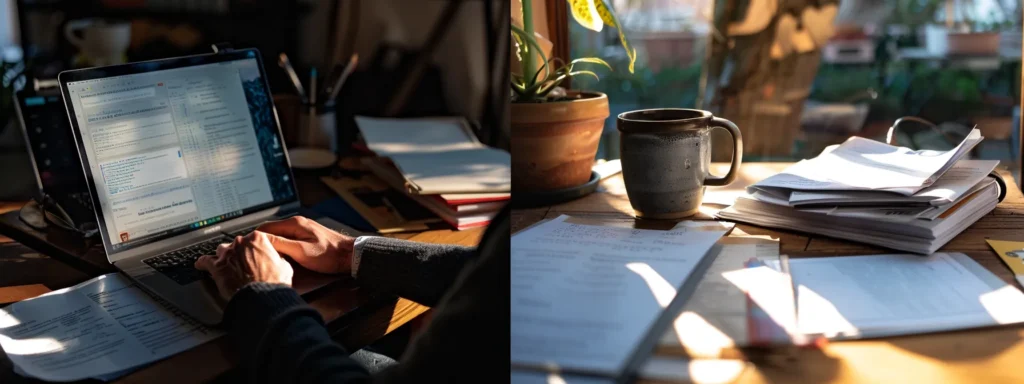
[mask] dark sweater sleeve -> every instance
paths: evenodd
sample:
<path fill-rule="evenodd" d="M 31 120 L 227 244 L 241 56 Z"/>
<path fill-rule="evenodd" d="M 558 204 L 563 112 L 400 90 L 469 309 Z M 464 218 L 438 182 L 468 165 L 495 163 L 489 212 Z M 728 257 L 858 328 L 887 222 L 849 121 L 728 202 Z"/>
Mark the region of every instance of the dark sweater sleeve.
<path fill-rule="evenodd" d="M 472 259 L 476 253 L 474 248 L 454 245 L 424 243 L 381 237 L 370 236 L 359 239 L 357 248 L 358 256 L 354 255 L 353 266 L 353 275 L 361 287 L 391 293 L 430 307 L 434 307 L 453 283 L 468 260 Z"/>
<path fill-rule="evenodd" d="M 284 285 L 261 283 L 250 283 L 232 297 L 225 312 L 225 323 L 231 343 L 239 353 L 247 383 L 370 383 L 370 374 L 357 362 L 349 358 L 346 350 L 332 341 L 318 312 L 306 304 L 294 290 Z"/>

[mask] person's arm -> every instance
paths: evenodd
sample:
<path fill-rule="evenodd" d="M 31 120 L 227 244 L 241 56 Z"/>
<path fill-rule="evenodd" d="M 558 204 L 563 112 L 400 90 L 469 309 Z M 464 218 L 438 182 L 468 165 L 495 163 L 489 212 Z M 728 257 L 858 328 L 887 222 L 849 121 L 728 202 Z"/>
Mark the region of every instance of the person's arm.
<path fill-rule="evenodd" d="M 242 352 L 242 361 L 247 376 L 245 381 L 253 383 L 367 383 L 371 381 L 369 373 L 356 361 L 348 357 L 349 353 L 331 339 L 318 312 L 306 304 L 294 290 L 283 284 L 251 283 L 239 291 L 229 302 L 225 316 L 225 324 L 229 330 L 229 336 L 236 351 Z"/>
<path fill-rule="evenodd" d="M 361 287 L 395 294 L 427 306 L 435 306 L 444 294 L 454 282 L 462 269 L 476 253 L 475 248 L 453 245 L 423 243 L 375 236 L 364 236 L 356 239 L 352 255 L 352 274 Z"/>
<path fill-rule="evenodd" d="M 241 364 L 249 382 L 270 383 L 365 383 L 370 381 L 370 375 L 359 363 L 351 359 L 343 348 L 332 341 L 318 312 L 306 304 L 290 286 L 293 274 L 290 264 L 276 252 L 268 235 L 261 232 L 254 232 L 244 238 L 238 237 L 232 245 L 222 244 L 214 256 L 202 256 L 196 262 L 196 268 L 210 273 L 222 297 L 229 299 L 225 313 L 224 324 L 228 331 L 228 337 L 241 356 Z"/>

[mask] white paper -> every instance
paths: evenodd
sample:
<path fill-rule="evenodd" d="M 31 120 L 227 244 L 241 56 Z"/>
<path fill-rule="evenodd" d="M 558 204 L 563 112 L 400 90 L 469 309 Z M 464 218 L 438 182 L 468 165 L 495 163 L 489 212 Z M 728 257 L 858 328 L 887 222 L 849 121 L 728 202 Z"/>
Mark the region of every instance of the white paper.
<path fill-rule="evenodd" d="M 688 278 L 714 244 L 729 228 L 717 222 L 682 222 L 673 230 L 663 231 L 597 226 L 566 222 L 567 216 L 561 217 L 529 228 L 511 237 L 511 359 L 514 366 L 579 371 L 610 376 L 619 374 L 641 340 L 675 296 L 677 290 Z"/>
<path fill-rule="evenodd" d="M 484 191 L 503 192 L 511 191 L 511 158 L 508 152 L 486 147 L 479 148 L 455 150 L 446 152 L 406 153 L 391 155 L 390 158 L 408 181 L 415 184 L 421 194 L 456 193 L 462 191 L 480 192 Z"/>
<path fill-rule="evenodd" d="M 806 334 L 819 334 L 831 337 L 860 337 L 957 329 L 1020 322 L 1024 321 L 1024 293 L 1004 283 L 965 255 L 937 253 L 926 257 L 915 255 L 880 255 L 790 259 L 790 270 L 797 288 L 799 330 Z"/>
<path fill-rule="evenodd" d="M 616 382 L 609 378 L 579 375 L 523 370 L 513 369 L 510 373 L 510 384 L 613 384 Z"/>
<path fill-rule="evenodd" d="M 993 171 L 999 162 L 995 160 L 960 160 L 934 183 L 909 197 L 895 193 L 879 191 L 793 191 L 789 196 L 789 205 L 798 206 L 809 204 L 828 204 L 843 205 L 852 204 L 861 205 L 869 203 L 876 205 L 894 204 L 898 205 L 910 202 L 938 205 L 948 204 L 958 199 L 978 184 Z"/>
<path fill-rule="evenodd" d="M 716 217 L 727 220 L 743 222 L 761 226 L 805 232 L 876 245 L 898 250 L 926 254 L 931 254 L 969 226 L 992 210 L 998 203 L 998 189 L 993 181 L 986 184 L 975 196 L 962 199 L 963 203 L 955 209 L 948 210 L 945 217 L 940 217 L 933 220 L 911 220 L 903 222 L 893 222 L 855 217 L 841 218 L 818 212 L 810 212 L 758 201 L 746 196 L 738 198 L 734 205 L 716 213 Z"/>
<path fill-rule="evenodd" d="M 401 173 L 413 193 L 423 194 L 476 193 L 504 193 L 511 191 L 511 158 L 508 152 L 489 147 L 477 141 L 465 120 L 461 118 L 386 119 L 357 116 L 356 121 L 368 147 L 378 155 L 390 158 Z"/>
<path fill-rule="evenodd" d="M 399 153 L 418 152 L 443 152 L 455 150 L 476 148 L 482 146 L 469 130 L 465 119 L 461 118 L 436 117 L 430 118 L 407 118 L 399 119 L 356 116 L 355 120 L 368 148 L 381 156 L 388 156 Z"/>
<path fill-rule="evenodd" d="M 125 277 L 115 273 L 98 277 L 73 287 L 55 291 L 45 295 L 13 304 L 0 310 L 0 344 L 21 374 L 50 381 L 70 381 L 111 375 L 164 358 L 199 345 L 220 336 L 220 332 L 208 328 L 176 312 L 166 303 L 158 302 L 135 286 Z"/>
<path fill-rule="evenodd" d="M 769 187 L 802 190 L 884 190 L 905 195 L 911 195 L 930 185 L 956 162 L 983 139 L 975 128 L 956 148 L 948 151 L 913 150 L 903 147 L 898 147 L 858 137 L 852 137 L 840 145 L 831 147 L 816 158 L 799 162 L 780 173 L 754 184 L 751 188 Z"/>
<path fill-rule="evenodd" d="M 690 356 L 709 357 L 717 357 L 722 349 L 748 345 L 748 319 L 747 296 L 741 288 L 726 278 L 728 273 L 746 269 L 745 263 L 752 259 L 764 261 L 779 260 L 779 241 L 750 237 L 722 237 L 711 250 L 714 261 L 700 282 L 671 329 L 667 330 L 660 341 L 661 347 L 685 347 Z"/>

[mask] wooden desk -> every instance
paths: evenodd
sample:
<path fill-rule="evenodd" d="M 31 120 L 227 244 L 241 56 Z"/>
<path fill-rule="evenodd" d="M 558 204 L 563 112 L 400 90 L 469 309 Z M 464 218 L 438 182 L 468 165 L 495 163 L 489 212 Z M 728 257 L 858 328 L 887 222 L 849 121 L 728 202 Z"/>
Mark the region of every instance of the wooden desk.
<path fill-rule="evenodd" d="M 696 381 L 755 383 L 886 382 L 915 383 L 938 382 L 1024 382 L 1024 370 L 1019 369 L 1024 356 L 1024 326 L 1004 326 L 982 329 L 857 341 L 835 342 L 820 349 L 743 349 L 741 356 L 728 358 L 736 360 L 692 360 L 662 351 L 655 351 L 656 358 L 673 361 L 674 374 Z M 993 211 L 948 243 L 941 251 L 965 253 L 1008 283 L 1017 285 L 1012 274 L 985 242 L 985 238 L 1024 241 L 1024 197 L 1007 171 L 1000 170 L 1009 189 L 1005 200 Z M 565 214 L 627 225 L 635 223 L 620 175 L 604 180 L 598 192 L 578 200 L 546 208 L 514 210 L 511 217 L 513 233 L 545 218 L 552 218 Z M 738 224 L 732 234 L 768 235 L 780 240 L 781 252 L 795 257 L 830 255 L 834 256 L 868 254 L 895 253 L 890 250 L 823 237 Z M 784 169 L 789 163 L 744 163 L 739 181 L 727 187 L 709 187 L 700 213 L 692 219 L 708 220 L 742 193 L 744 187 Z M 714 164 L 715 174 L 724 174 L 726 164 Z M 641 382 L 665 382 L 647 380 Z"/>
<path fill-rule="evenodd" d="M 306 301 L 321 313 L 334 339 L 351 350 L 361 348 L 415 319 L 430 309 L 406 299 L 392 296 L 377 295 L 361 290 L 349 281 L 344 280 L 305 296 Z M 161 361 L 121 378 L 117 383 L 185 383 L 232 380 L 226 374 L 235 366 L 237 361 L 226 340 L 222 338 Z M 405 233 L 388 236 L 417 241 L 475 246 L 483 233 L 483 228 L 463 231 L 435 230 L 418 233 Z M 322 172 L 297 171 L 295 175 L 303 205 L 310 206 L 334 196 L 333 192 L 319 181 Z M 14 374 L 6 358 L 0 358 L 0 382 L 31 382 Z M 81 260 L 84 264 L 76 262 L 72 265 L 88 265 L 102 255 L 102 245 L 93 245 L 88 252 L 97 252 L 94 247 L 99 246 L 99 256 L 89 253 Z M 21 206 L 14 204 L 7 204 L 0 207 Z M 6 285 L 0 280 L 0 288 Z"/>

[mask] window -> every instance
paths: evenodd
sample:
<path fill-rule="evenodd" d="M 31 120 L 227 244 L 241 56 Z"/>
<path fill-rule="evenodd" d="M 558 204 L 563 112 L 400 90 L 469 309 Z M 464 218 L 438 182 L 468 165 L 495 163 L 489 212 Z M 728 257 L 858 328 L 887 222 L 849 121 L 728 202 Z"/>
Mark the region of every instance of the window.
<path fill-rule="evenodd" d="M 570 57 L 597 56 L 610 62 L 615 71 L 600 71 L 600 81 L 585 77 L 574 77 L 572 88 L 607 93 L 611 110 L 598 158 L 618 158 L 615 116 L 624 111 L 649 108 L 674 107 L 707 109 L 738 124 L 745 135 L 744 161 L 792 161 L 817 155 L 825 147 L 857 135 L 883 141 L 890 127 L 902 116 L 917 116 L 934 123 L 935 127 L 915 122 L 900 123 L 896 139 L 900 145 L 934 149 L 950 148 L 975 125 L 987 139 L 972 153 L 975 158 L 998 159 L 1014 166 L 1018 162 L 1021 60 L 1021 5 L 1019 0 L 996 0 L 961 2 L 947 13 L 946 2 L 921 0 L 896 1 L 860 0 L 771 8 L 781 2 L 757 1 L 642 0 L 605 0 L 615 10 L 638 53 L 635 74 L 625 70 L 628 61 L 613 29 L 595 33 L 569 21 Z M 727 136 L 714 134 L 716 161 L 727 160 Z M 880 21 L 877 15 L 889 15 Z"/>

